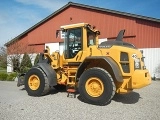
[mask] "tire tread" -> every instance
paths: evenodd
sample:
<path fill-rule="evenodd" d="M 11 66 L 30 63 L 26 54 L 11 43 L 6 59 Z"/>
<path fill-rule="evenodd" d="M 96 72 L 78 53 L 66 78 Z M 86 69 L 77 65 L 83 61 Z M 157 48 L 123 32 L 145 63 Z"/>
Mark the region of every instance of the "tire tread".
<path fill-rule="evenodd" d="M 92 67 L 94 68 L 90 68 L 85 71 L 82 74 L 80 78 L 79 85 L 79 89 L 80 93 L 82 96 L 86 101 L 87 102 L 93 104 L 91 103 L 95 104 L 100 105 L 105 105 L 110 102 L 113 97 L 114 97 L 116 89 L 116 87 L 113 79 L 109 72 L 102 68 L 96 67 Z M 85 91 L 84 88 L 85 90 L 84 86 L 86 81 L 90 76 L 91 78 L 94 72 L 100 72 L 97 74 L 99 77 L 100 73 L 102 76 L 103 74 L 102 81 L 104 81 L 106 77 L 106 79 L 107 83 L 106 81 L 105 84 L 109 83 L 107 84 L 110 85 L 110 88 L 107 89 L 111 92 L 108 93 L 109 96 L 107 98 L 103 98 L 107 100 L 102 100 L 104 99 L 100 98 L 101 99 L 100 101 L 98 100 L 97 102 L 96 98 L 94 101 L 94 97 L 92 100 L 91 96 L 89 97 Z"/>

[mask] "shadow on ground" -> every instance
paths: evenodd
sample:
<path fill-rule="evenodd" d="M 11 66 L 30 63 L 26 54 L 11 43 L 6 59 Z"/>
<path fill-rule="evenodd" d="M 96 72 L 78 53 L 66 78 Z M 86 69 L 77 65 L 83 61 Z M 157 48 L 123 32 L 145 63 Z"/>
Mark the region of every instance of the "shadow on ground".
<path fill-rule="evenodd" d="M 111 103 L 111 101 L 106 104 L 93 103 L 87 101 L 80 95 L 78 95 L 77 99 L 81 101 L 82 102 L 92 105 L 105 106 Z"/>
<path fill-rule="evenodd" d="M 61 93 L 66 92 L 66 89 L 58 89 L 58 90 L 54 88 L 51 88 L 48 94 L 46 95 L 52 94 L 56 94 L 60 92 L 63 92 Z"/>
<path fill-rule="evenodd" d="M 133 92 L 131 92 L 127 94 L 115 94 L 115 96 L 111 99 L 116 102 L 120 102 L 124 104 L 134 104 L 138 102 L 141 97 L 140 97 L 139 93 Z M 53 88 L 45 95 L 51 95 L 49 94 L 53 95 L 51 94 L 57 94 L 59 92 L 66 92 L 67 95 L 67 93 L 66 89 L 60 89 L 58 90 L 54 88 Z M 86 100 L 81 97 L 81 95 L 79 95 L 78 91 L 76 94 L 78 100 L 80 100 L 82 102 L 90 104 L 95 105 L 95 104 L 90 103 L 86 101 Z M 104 105 L 100 105 L 103 106 L 110 104 L 111 102 L 108 103 Z M 20 90 L 25 90 L 25 88 L 21 88 Z"/>
<path fill-rule="evenodd" d="M 139 93 L 133 92 L 126 94 L 115 94 L 115 95 L 112 100 L 114 100 L 116 102 L 120 102 L 126 104 L 134 104 L 138 102 L 141 97 L 140 97 Z"/>
<path fill-rule="evenodd" d="M 139 93 L 133 92 L 126 94 L 115 94 L 115 95 L 109 103 L 102 105 L 99 106 L 105 106 L 111 104 L 111 101 L 120 102 L 124 104 L 134 104 L 138 102 L 141 97 L 140 97 Z M 95 105 L 97 104 L 93 104 L 88 102 L 84 99 L 80 96 L 82 95 L 79 95 L 77 98 L 82 102 L 89 104 Z"/>
<path fill-rule="evenodd" d="M 66 92 L 66 88 L 65 87 L 57 88 L 57 89 L 53 87 L 54 88 L 50 88 L 49 92 L 46 94 L 45 95 L 53 94 L 57 94 L 59 92 Z M 21 91 L 26 90 L 25 87 L 21 87 L 20 89 Z"/>

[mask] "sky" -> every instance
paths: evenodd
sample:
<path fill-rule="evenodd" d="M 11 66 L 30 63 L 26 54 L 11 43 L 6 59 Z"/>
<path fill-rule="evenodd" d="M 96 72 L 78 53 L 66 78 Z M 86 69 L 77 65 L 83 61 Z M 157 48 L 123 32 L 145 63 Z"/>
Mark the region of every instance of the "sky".
<path fill-rule="evenodd" d="M 0 0 L 0 46 L 2 46 L 9 41 L 28 29 L 54 12 L 65 5 L 69 2 L 73 2 L 103 8 L 113 10 L 130 13 L 149 17 L 160 19 L 160 0 Z"/>

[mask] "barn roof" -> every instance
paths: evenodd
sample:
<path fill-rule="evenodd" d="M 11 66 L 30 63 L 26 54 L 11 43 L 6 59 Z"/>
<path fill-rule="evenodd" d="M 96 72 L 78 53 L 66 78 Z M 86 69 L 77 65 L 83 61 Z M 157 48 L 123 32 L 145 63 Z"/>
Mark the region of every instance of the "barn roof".
<path fill-rule="evenodd" d="M 116 14 L 127 16 L 136 18 L 140 19 L 147 20 L 155 22 L 159 22 L 160 24 L 160 19 L 152 18 L 153 17 L 148 17 L 140 15 L 133 14 L 124 12 L 122 12 L 114 10 L 107 9 L 93 6 L 86 5 L 77 3 L 69 2 L 69 3 L 65 5 L 56 11 L 54 12 L 50 15 L 39 22 L 28 29 L 16 37 L 11 40 L 4 45 L 7 46 L 8 46 L 14 42 L 18 40 L 26 34 L 34 29 L 40 25 L 44 23 L 51 18 L 55 16 L 62 11 L 71 6 L 75 6 L 79 7 L 86 8 L 94 10 L 106 12 Z"/>

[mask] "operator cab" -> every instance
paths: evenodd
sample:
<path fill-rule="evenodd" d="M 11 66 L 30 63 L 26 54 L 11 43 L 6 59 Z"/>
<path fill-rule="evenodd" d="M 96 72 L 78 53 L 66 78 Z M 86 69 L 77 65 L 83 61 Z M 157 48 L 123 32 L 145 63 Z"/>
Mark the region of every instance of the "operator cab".
<path fill-rule="evenodd" d="M 64 58 L 67 59 L 71 59 L 75 57 L 79 52 L 92 45 L 96 45 L 96 41 L 97 33 L 99 33 L 99 31 L 97 31 L 93 29 L 92 29 L 90 25 L 85 23 L 81 23 L 77 24 L 63 26 L 61 27 L 62 31 L 63 32 L 65 37 L 64 38 Z"/>

